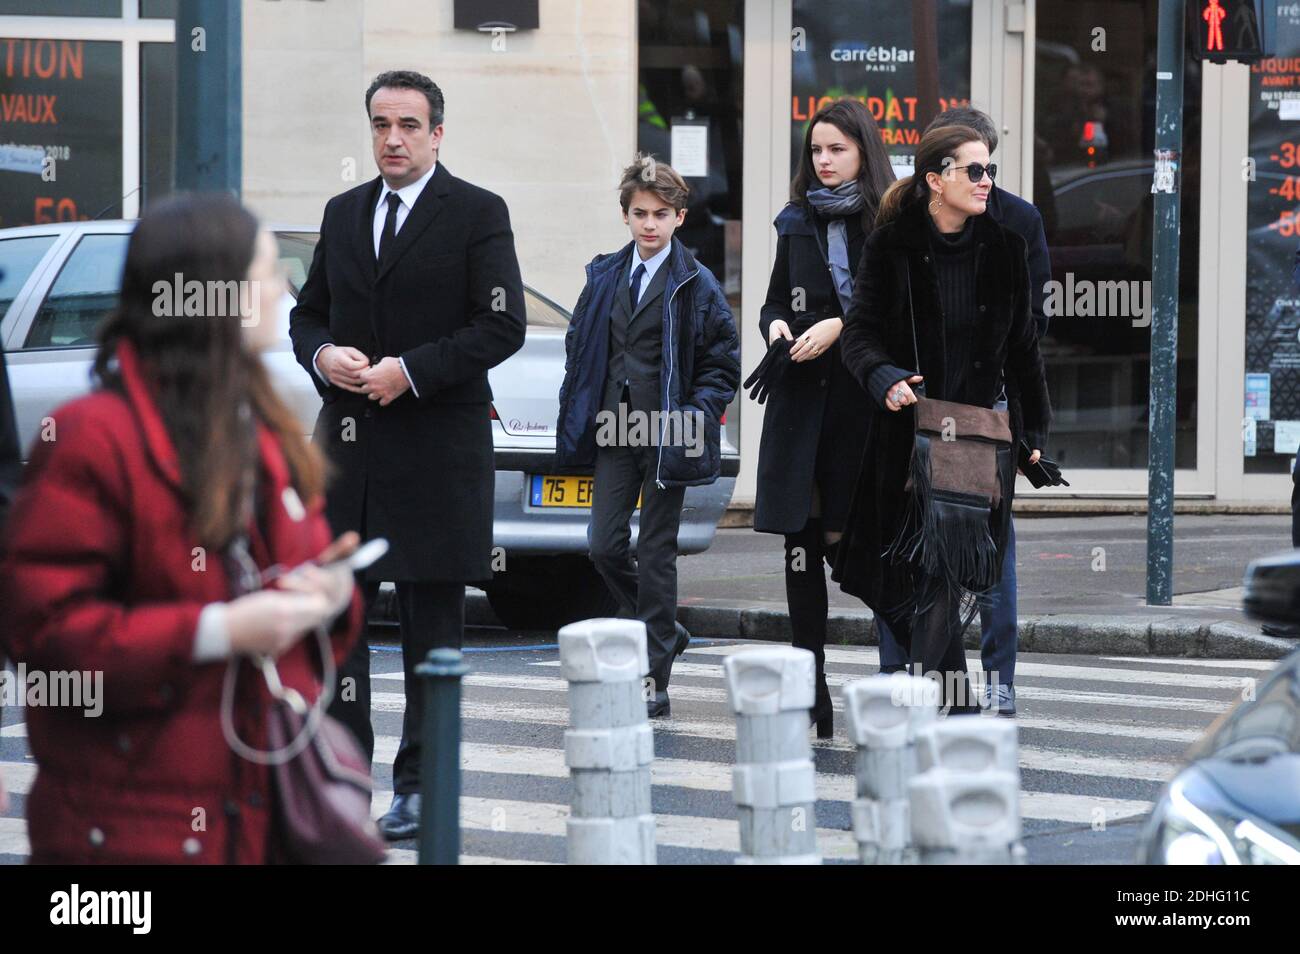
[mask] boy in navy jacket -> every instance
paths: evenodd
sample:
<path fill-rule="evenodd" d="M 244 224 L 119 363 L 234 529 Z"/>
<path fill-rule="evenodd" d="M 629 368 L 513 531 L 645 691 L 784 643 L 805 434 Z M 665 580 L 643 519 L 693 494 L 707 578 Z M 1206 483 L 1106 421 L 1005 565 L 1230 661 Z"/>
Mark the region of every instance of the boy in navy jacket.
<path fill-rule="evenodd" d="M 717 280 L 673 234 L 685 219 L 688 188 L 675 169 L 642 155 L 624 170 L 619 189 L 624 221 L 633 240 L 617 252 L 598 256 L 586 267 L 587 280 L 566 335 L 566 372 L 559 399 L 555 463 L 562 472 L 595 472 L 589 556 L 620 605 L 620 615 L 646 622 L 651 684 L 646 707 L 651 718 L 671 715 L 667 689 L 673 659 L 686 649 L 690 635 L 676 621 L 677 538 L 685 487 L 713 483 L 721 473 L 721 418 L 740 381 L 739 341 L 733 317 Z M 630 523 L 640 498 L 640 514 L 635 565 L 632 560 Z"/>

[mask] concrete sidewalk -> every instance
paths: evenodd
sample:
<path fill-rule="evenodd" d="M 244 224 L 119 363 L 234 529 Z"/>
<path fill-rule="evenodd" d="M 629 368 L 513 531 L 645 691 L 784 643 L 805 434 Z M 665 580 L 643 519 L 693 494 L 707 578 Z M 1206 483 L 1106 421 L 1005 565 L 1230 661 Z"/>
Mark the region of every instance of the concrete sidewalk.
<path fill-rule="evenodd" d="M 1102 655 L 1278 659 L 1300 646 L 1299 640 L 1266 636 L 1240 610 L 1241 584 L 1246 564 L 1258 557 L 1290 548 L 1290 515 L 1177 515 L 1175 522 L 1175 598 L 1173 607 L 1148 607 L 1145 602 L 1145 517 L 1129 515 L 1016 517 L 1020 650 L 1028 652 Z M 708 552 L 679 559 L 679 618 L 695 635 L 787 641 L 792 637 L 785 601 L 782 538 L 745 529 L 721 529 Z M 876 641 L 872 612 L 829 580 L 831 643 L 873 645 Z M 481 593 L 472 590 L 468 610 L 471 623 L 490 624 L 496 622 Z M 978 649 L 979 620 L 966 632 L 966 646 Z"/>

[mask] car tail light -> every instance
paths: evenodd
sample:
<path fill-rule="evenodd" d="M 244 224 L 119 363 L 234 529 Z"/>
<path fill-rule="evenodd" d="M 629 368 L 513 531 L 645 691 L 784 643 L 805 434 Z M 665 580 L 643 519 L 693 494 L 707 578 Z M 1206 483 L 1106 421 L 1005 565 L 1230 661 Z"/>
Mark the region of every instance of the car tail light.
<path fill-rule="evenodd" d="M 490 419 L 498 421 L 500 420 L 495 408 L 494 404 L 490 404 Z"/>
<path fill-rule="evenodd" d="M 724 411 L 721 416 L 720 421 L 720 425 L 725 425 L 726 421 L 726 412 Z"/>

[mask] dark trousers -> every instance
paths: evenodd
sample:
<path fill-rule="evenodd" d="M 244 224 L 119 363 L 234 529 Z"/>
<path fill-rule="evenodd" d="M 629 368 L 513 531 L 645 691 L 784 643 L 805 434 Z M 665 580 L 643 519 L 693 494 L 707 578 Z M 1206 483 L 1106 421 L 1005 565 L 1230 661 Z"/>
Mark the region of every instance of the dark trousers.
<path fill-rule="evenodd" d="M 403 659 L 405 705 L 402 735 L 393 765 L 393 791 L 400 795 L 420 792 L 419 768 L 424 706 L 423 688 L 414 670 L 432 648 L 461 648 L 464 625 L 465 587 L 463 583 L 423 582 L 397 582 L 395 586 Z M 371 762 L 374 754 L 374 732 L 371 720 L 370 662 L 368 640 L 362 637 L 339 670 L 339 682 L 328 712 L 353 732 Z M 362 587 L 367 619 L 379 589 L 379 583 L 365 583 Z"/>
<path fill-rule="evenodd" d="M 983 668 L 986 673 L 996 673 L 999 684 L 1013 685 L 1018 644 L 1016 555 L 1014 521 L 1009 523 L 1001 581 L 990 593 L 979 600 L 981 624 L 981 653 Z M 880 647 L 880 663 L 882 671 L 891 672 L 903 669 L 908 663 L 907 654 L 884 619 L 877 616 L 876 623 Z"/>
<path fill-rule="evenodd" d="M 684 487 L 661 489 L 655 483 L 657 447 L 599 446 L 594 471 L 593 504 L 589 529 L 590 558 L 619 604 L 619 617 L 641 620 L 646 623 L 650 674 L 656 691 L 667 689 L 676 647 L 677 573 L 677 541 L 684 495 Z M 640 494 L 641 502 L 635 564 L 632 559 L 630 522 Z"/>
<path fill-rule="evenodd" d="M 792 630 L 792 646 L 812 651 L 815 661 L 815 705 L 819 707 L 830 698 L 825 677 L 825 646 L 827 631 L 828 597 L 823 561 L 832 562 L 834 549 L 825 543 L 823 533 L 823 520 L 813 516 L 799 532 L 785 535 L 785 577 L 788 609 Z"/>
<path fill-rule="evenodd" d="M 1295 467 L 1292 472 L 1293 482 L 1293 492 L 1291 497 L 1292 519 L 1292 539 L 1293 547 L 1300 548 L 1300 482 L 1297 482 L 1300 477 L 1300 467 Z"/>

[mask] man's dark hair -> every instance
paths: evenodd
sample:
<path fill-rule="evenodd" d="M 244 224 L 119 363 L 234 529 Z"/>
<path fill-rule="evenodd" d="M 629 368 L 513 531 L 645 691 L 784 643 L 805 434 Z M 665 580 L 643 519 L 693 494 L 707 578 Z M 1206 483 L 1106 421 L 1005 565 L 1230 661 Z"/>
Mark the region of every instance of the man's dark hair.
<path fill-rule="evenodd" d="M 441 89 L 428 77 L 415 71 L 401 70 L 383 72 L 378 75 L 366 91 L 365 99 L 366 113 L 369 118 L 371 101 L 375 92 L 382 88 L 413 89 L 423 93 L 428 101 L 430 117 L 430 130 L 444 122 L 444 99 Z"/>
<path fill-rule="evenodd" d="M 944 110 L 927 126 L 925 131 L 944 126 L 964 126 L 974 129 L 984 141 L 990 154 L 996 151 L 999 140 L 995 124 L 988 114 L 972 106 L 955 106 Z"/>

